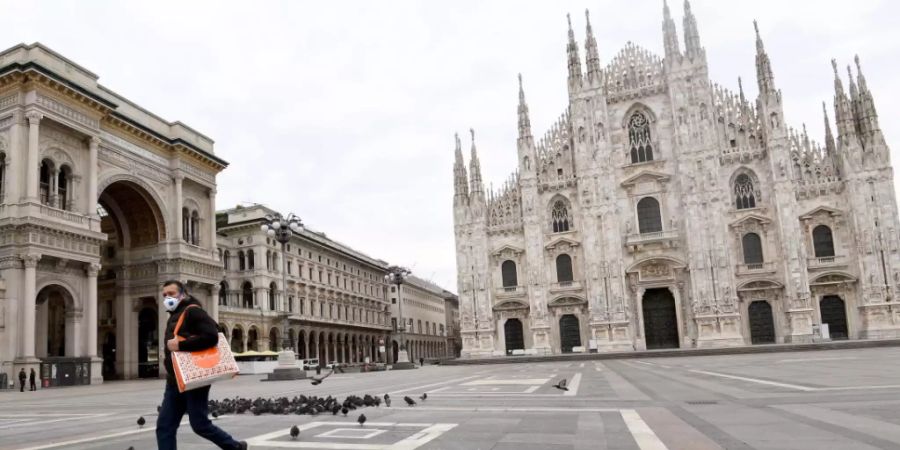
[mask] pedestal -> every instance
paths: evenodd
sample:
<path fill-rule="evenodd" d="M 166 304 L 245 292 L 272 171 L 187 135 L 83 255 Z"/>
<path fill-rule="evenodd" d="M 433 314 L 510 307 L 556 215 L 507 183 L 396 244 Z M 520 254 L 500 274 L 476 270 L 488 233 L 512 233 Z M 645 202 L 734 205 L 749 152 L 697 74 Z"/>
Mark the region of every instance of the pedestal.
<path fill-rule="evenodd" d="M 392 370 L 407 370 L 416 368 L 414 363 L 410 362 L 407 350 L 403 349 L 398 351 L 398 356 L 397 361 L 392 366 Z"/>
<path fill-rule="evenodd" d="M 298 366 L 294 354 L 292 350 L 282 350 L 278 356 L 278 365 L 273 371 L 267 375 L 267 379 L 260 381 L 282 381 L 304 379 L 306 378 L 306 372 Z"/>
<path fill-rule="evenodd" d="M 103 368 L 103 359 L 99 357 L 92 357 L 90 364 L 90 371 L 91 375 L 90 384 L 92 385 L 103 384 L 102 366 Z"/>

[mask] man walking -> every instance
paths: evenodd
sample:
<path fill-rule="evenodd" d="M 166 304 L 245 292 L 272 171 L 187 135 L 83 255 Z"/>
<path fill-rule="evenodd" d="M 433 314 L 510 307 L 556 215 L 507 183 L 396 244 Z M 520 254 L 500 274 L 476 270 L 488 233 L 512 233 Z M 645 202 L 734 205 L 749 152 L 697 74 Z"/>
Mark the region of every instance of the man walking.
<path fill-rule="evenodd" d="M 36 373 L 33 367 L 30 370 L 29 379 L 30 387 L 30 391 L 36 391 Z"/>
<path fill-rule="evenodd" d="M 18 376 L 20 383 L 20 392 L 24 392 L 25 383 L 27 376 L 25 371 L 23 367 L 19 372 Z"/>
<path fill-rule="evenodd" d="M 172 280 L 163 283 L 163 305 L 170 314 L 164 336 L 166 344 L 164 363 L 167 373 L 167 380 L 163 400 L 157 422 L 156 434 L 158 450 L 175 450 L 177 446 L 176 433 L 184 414 L 188 414 L 191 427 L 194 432 L 224 450 L 245 450 L 249 447 L 245 441 L 238 442 L 229 434 L 213 424 L 208 417 L 208 402 L 210 386 L 192 389 L 181 393 L 178 388 L 174 373 L 171 351 L 198 351 L 216 346 L 218 342 L 218 330 L 216 322 L 201 308 L 199 302 L 188 294 L 181 282 Z M 178 334 L 184 339 L 179 341 L 174 334 L 176 324 L 183 314 L 184 318 Z"/>

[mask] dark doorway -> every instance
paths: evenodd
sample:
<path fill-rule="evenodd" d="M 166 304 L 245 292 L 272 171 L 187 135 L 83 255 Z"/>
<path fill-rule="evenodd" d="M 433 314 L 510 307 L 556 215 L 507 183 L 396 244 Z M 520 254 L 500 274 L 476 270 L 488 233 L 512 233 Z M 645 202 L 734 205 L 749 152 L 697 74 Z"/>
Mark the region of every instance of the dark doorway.
<path fill-rule="evenodd" d="M 399 353 L 399 346 L 397 342 L 398 341 L 393 341 L 392 344 L 392 351 L 393 357 L 392 362 L 396 363 L 398 361 Z"/>
<path fill-rule="evenodd" d="M 768 344 L 775 343 L 775 333 L 772 309 L 768 302 L 764 301 L 753 301 L 748 308 L 749 323 L 751 340 L 751 344 Z"/>
<path fill-rule="evenodd" d="M 675 302 L 670 290 L 663 288 L 647 289 L 644 294 L 642 304 L 645 340 L 647 349 L 679 348 L 679 340 Z"/>
<path fill-rule="evenodd" d="M 836 340 L 841 340 L 848 339 L 848 330 L 845 306 L 844 302 L 839 296 L 829 295 L 823 297 L 820 303 L 821 322 L 829 324 L 829 331 L 831 339 Z"/>
<path fill-rule="evenodd" d="M 158 378 L 159 374 L 159 365 L 158 356 L 159 352 L 158 341 L 158 318 L 156 309 L 145 307 L 139 312 L 138 319 L 138 374 L 139 378 Z"/>
<path fill-rule="evenodd" d="M 562 353 L 568 353 L 572 352 L 573 347 L 577 347 L 581 346 L 580 326 L 577 316 L 570 314 L 566 314 L 561 317 L 559 322 L 560 332 L 561 349 Z"/>
<path fill-rule="evenodd" d="M 116 366 L 116 337 L 115 333 L 111 332 L 107 334 L 102 346 L 102 356 L 103 358 L 102 373 L 104 380 L 110 380 L 115 379 L 117 375 Z"/>
<path fill-rule="evenodd" d="M 523 326 L 520 320 L 513 318 L 506 321 L 504 325 L 504 333 L 507 356 L 511 354 L 513 350 L 524 350 L 525 346 L 524 345 Z"/>

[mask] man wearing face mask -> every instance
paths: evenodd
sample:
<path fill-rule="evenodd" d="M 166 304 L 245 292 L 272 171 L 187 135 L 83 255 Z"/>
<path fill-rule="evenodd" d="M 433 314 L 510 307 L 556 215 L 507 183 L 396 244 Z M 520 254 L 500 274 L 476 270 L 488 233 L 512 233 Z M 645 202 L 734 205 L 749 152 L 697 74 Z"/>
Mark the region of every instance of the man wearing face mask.
<path fill-rule="evenodd" d="M 227 450 L 244 450 L 248 448 L 245 441 L 238 442 L 227 433 L 213 424 L 208 417 L 208 401 L 210 386 L 189 390 L 183 393 L 179 392 L 173 369 L 171 355 L 171 351 L 198 351 L 216 346 L 218 342 L 218 328 L 216 322 L 200 307 L 200 303 L 186 292 L 182 282 L 171 280 L 163 283 L 163 305 L 170 314 L 164 336 L 166 344 L 164 364 L 167 374 L 167 381 L 163 400 L 158 418 L 156 431 L 158 448 L 162 450 L 173 450 L 177 448 L 176 433 L 184 414 L 188 414 L 191 427 L 196 434 L 212 442 L 220 448 Z M 184 319 L 178 334 L 185 339 L 179 342 L 174 335 L 174 330 L 179 319 L 184 314 Z"/>

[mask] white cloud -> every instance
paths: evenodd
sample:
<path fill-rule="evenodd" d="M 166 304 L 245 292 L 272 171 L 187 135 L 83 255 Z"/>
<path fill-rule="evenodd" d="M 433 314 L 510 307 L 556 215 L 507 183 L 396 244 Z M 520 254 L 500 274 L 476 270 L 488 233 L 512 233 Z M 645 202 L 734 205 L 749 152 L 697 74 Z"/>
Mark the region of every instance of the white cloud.
<path fill-rule="evenodd" d="M 539 136 L 561 113 L 566 105 L 565 14 L 571 12 L 578 41 L 583 45 L 585 8 L 590 8 L 602 59 L 607 62 L 629 39 L 661 54 L 661 1 L 476 2 L 282 2 L 172 1 L 123 2 L 97 1 L 2 2 L 5 20 L 0 32 L 0 43 L 40 41 L 100 75 L 100 82 L 168 120 L 181 120 L 216 140 L 216 153 L 232 164 L 219 178 L 218 205 L 223 208 L 247 200 L 300 214 L 310 226 L 378 258 L 414 266 L 417 273 L 455 290 L 455 260 L 452 227 L 452 133 L 475 127 L 485 181 L 500 184 L 515 167 L 516 73 L 523 72 L 535 133 Z M 785 0 L 730 1 L 693 0 L 703 43 L 708 51 L 711 79 L 735 89 L 740 75 L 749 96 L 756 95 L 752 19 L 757 17 L 783 95 L 790 124 L 806 123 L 814 136 L 822 136 L 821 101 L 832 102 L 831 56 L 846 64 L 859 51 L 889 143 L 898 152 L 900 135 L 890 127 L 900 112 L 900 88 L 892 81 L 900 71 L 900 31 L 894 22 L 900 7 L 886 0 L 835 1 Z M 670 4 L 681 34 L 681 2 L 673 0 Z"/>

